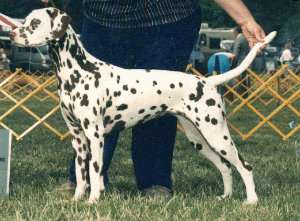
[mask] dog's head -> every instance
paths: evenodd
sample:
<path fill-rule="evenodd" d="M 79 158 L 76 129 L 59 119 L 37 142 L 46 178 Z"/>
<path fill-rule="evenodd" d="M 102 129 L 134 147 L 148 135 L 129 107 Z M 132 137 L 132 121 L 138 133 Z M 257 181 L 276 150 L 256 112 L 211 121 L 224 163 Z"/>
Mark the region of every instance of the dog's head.
<path fill-rule="evenodd" d="M 54 8 L 43 8 L 45 9 L 34 10 L 26 17 L 23 25 L 15 29 L 11 33 L 11 38 L 13 42 L 20 46 L 38 46 L 44 44 L 49 41 L 61 38 L 65 33 L 67 28 L 70 23 L 71 17 L 66 14 L 58 9 Z"/>

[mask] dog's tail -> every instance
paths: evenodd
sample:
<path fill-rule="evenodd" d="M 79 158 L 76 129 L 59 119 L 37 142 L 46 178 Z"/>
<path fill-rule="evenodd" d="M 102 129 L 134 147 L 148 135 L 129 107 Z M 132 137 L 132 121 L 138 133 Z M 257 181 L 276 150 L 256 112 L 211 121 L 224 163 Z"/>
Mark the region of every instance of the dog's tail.
<path fill-rule="evenodd" d="M 255 58 L 261 47 L 270 43 L 275 37 L 277 33 L 276 31 L 273 31 L 265 37 L 264 42 L 260 42 L 255 44 L 250 51 L 246 57 L 242 62 L 240 65 L 233 69 L 220 75 L 216 75 L 214 76 L 208 77 L 207 81 L 208 81 L 216 86 L 217 86 L 226 82 L 240 75 L 241 74 L 248 68 Z"/>

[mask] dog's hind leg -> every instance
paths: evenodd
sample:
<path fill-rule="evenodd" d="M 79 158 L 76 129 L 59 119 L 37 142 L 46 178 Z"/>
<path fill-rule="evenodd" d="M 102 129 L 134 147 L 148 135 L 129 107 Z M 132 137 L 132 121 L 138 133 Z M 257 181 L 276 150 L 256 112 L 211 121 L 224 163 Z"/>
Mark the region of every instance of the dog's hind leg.
<path fill-rule="evenodd" d="M 222 114 L 215 111 L 213 116 L 209 116 L 205 117 L 205 122 L 200 122 L 203 123 L 198 126 L 202 134 L 209 145 L 210 149 L 219 155 L 234 166 L 235 166 L 242 178 L 246 188 L 247 198 L 245 203 L 250 204 L 255 204 L 258 200 L 257 195 L 255 191 L 255 186 L 252 171 L 252 167 L 246 162 L 243 159 L 239 154 L 230 136 L 228 128 L 224 117 L 222 117 Z"/>
<path fill-rule="evenodd" d="M 231 196 L 232 194 L 232 179 L 230 163 L 210 149 L 207 143 L 203 138 L 201 134 L 197 128 L 188 120 L 181 116 L 177 116 L 178 119 L 184 130 L 187 137 L 192 143 L 197 151 L 198 151 L 214 164 L 220 172 L 222 176 L 224 188 L 224 194 L 218 197 L 219 199 L 223 199 Z"/>

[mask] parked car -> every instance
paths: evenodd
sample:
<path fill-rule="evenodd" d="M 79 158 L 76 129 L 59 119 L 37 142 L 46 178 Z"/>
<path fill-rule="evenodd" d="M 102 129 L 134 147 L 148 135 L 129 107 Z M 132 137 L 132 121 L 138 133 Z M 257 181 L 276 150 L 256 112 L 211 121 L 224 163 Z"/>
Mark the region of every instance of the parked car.
<path fill-rule="evenodd" d="M 54 70 L 54 65 L 52 60 L 49 55 L 48 50 L 48 45 L 45 45 L 37 47 L 19 47 L 13 44 L 12 43 L 11 50 L 10 58 L 11 62 L 10 67 L 13 71 L 17 68 L 21 68 L 26 71 L 28 71 L 32 73 L 37 72 L 49 72 Z"/>

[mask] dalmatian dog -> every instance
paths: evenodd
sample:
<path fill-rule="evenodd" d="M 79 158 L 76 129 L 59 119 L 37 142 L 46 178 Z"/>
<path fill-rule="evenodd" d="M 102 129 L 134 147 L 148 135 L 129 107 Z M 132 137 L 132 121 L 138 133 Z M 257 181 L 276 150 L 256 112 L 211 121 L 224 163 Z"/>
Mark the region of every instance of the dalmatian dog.
<path fill-rule="evenodd" d="M 221 96 L 217 90 L 217 86 L 238 76 L 251 64 L 259 50 L 273 39 L 277 33 L 274 32 L 267 36 L 264 42 L 258 43 L 254 46 L 240 66 L 222 75 L 207 77 L 201 77 L 179 72 L 160 70 L 126 69 L 104 62 L 94 57 L 85 50 L 78 37 L 70 25 L 71 18 L 65 13 L 55 8 L 46 8 L 35 10 L 26 17 L 23 25 L 13 30 L 11 37 L 15 44 L 21 46 L 38 46 L 46 43 L 50 44 L 50 52 L 56 65 L 61 111 L 65 121 L 73 137 L 72 145 L 76 152 L 76 172 L 77 184 L 74 196 L 74 200 L 82 199 L 88 185 L 87 177 L 90 177 L 90 191 L 89 202 L 92 203 L 98 200 L 101 192 L 104 188 L 103 178 L 101 169 L 103 164 L 102 160 L 105 135 L 114 130 L 122 130 L 166 114 L 175 115 L 184 129 L 187 137 L 195 148 L 199 152 L 212 162 L 221 172 L 224 185 L 224 193 L 219 198 L 226 198 L 232 196 L 232 183 L 231 166 L 235 167 L 241 176 L 245 186 L 247 195 L 246 204 L 255 204 L 258 200 L 252 173 L 252 166 L 246 162 L 238 152 L 231 137 L 226 123 L 224 107 Z"/>

